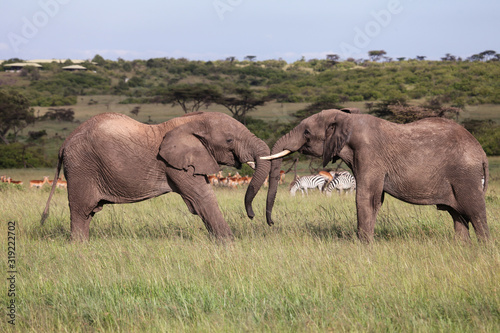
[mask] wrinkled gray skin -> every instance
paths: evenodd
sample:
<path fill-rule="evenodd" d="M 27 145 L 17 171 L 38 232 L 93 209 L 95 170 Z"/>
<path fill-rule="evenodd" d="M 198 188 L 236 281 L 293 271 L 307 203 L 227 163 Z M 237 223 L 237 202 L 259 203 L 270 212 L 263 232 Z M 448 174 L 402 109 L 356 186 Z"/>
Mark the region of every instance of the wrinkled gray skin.
<path fill-rule="evenodd" d="M 474 137 L 461 126 L 450 120 L 439 118 L 428 118 L 408 124 L 396 124 L 369 115 L 348 113 L 338 110 L 326 110 L 305 119 L 296 127 L 277 141 L 272 150 L 272 155 L 287 149 L 292 151 L 323 158 L 323 165 L 340 158 L 351 168 L 357 182 L 356 202 L 358 223 L 357 232 L 360 240 L 369 242 L 373 239 L 376 216 L 383 202 L 385 193 L 409 203 L 421 205 L 437 205 L 438 209 L 448 211 L 453 218 L 456 238 L 470 241 L 468 223 L 471 222 L 479 240 L 485 240 L 489 238 L 484 196 L 488 181 L 488 161 L 483 149 Z M 273 224 L 271 215 L 276 195 L 282 158 L 272 160 L 266 211 L 268 224 Z"/>
<path fill-rule="evenodd" d="M 73 240 L 89 240 L 89 223 L 95 213 L 100 211 L 104 204 L 129 203 L 141 201 L 171 192 L 179 193 L 191 212 L 200 216 L 209 232 L 218 238 L 232 239 L 233 235 L 218 206 L 214 192 L 207 182 L 206 175 L 219 172 L 219 164 L 238 167 L 244 162 L 256 162 L 256 171 L 244 197 L 248 217 L 253 218 L 252 201 L 268 175 L 271 161 L 263 161 L 258 157 L 269 154 L 269 148 L 264 142 L 253 135 L 244 125 L 225 114 L 212 112 L 206 113 L 199 112 L 181 117 L 156 125 L 147 125 L 136 121 L 122 114 L 108 113 L 97 115 L 81 125 L 66 139 L 59 152 L 59 160 L 55 180 L 59 175 L 61 164 L 64 164 L 64 174 L 66 178 L 71 219 L 71 236 Z M 54 182 L 42 219 L 42 224 L 48 214 L 50 200 L 54 192 L 56 182 Z"/>

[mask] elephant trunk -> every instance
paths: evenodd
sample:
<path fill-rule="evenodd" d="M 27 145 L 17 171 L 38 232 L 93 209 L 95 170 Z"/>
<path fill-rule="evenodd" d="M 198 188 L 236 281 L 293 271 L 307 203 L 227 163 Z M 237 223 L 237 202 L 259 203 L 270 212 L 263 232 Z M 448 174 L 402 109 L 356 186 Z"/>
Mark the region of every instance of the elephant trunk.
<path fill-rule="evenodd" d="M 266 219 L 269 226 L 273 225 L 275 223 L 272 220 L 272 211 L 276 197 L 279 182 L 280 178 L 280 174 L 283 157 L 272 159 L 271 165 L 271 169 L 269 175 L 269 185 L 266 204 Z M 271 154 L 274 155 L 284 151 L 284 150 L 288 150 L 288 153 L 292 153 L 300 149 L 300 147 L 304 144 L 298 135 L 298 131 L 295 129 L 290 132 L 279 139 L 275 144 L 272 149 Z"/>
<path fill-rule="evenodd" d="M 271 161 L 263 160 L 260 159 L 261 156 L 266 156 L 269 154 L 270 150 L 265 142 L 258 140 L 253 146 L 252 150 L 253 152 L 253 159 L 255 162 L 255 172 L 245 194 L 245 206 L 248 218 L 253 218 L 255 215 L 252 207 L 252 203 L 256 195 L 261 187 L 265 181 L 269 173 L 271 165 Z"/>

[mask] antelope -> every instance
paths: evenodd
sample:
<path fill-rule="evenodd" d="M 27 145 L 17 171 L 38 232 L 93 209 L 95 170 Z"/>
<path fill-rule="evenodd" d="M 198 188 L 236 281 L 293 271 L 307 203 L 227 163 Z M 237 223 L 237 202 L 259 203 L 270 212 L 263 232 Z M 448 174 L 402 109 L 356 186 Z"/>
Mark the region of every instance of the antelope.
<path fill-rule="evenodd" d="M 280 171 L 280 177 L 279 184 L 283 184 L 284 183 L 286 174 L 285 171 L 281 170 Z"/>
<path fill-rule="evenodd" d="M 333 180 L 333 175 L 329 172 L 322 170 L 323 171 L 319 171 L 318 174 L 319 175 L 325 178 L 325 180 L 329 182 Z"/>
<path fill-rule="evenodd" d="M 23 181 L 15 181 L 10 178 L 12 177 L 8 177 L 6 180 L 6 182 L 10 183 L 8 184 L 23 185 Z"/>
<path fill-rule="evenodd" d="M 65 181 L 58 179 L 56 183 L 56 187 L 61 188 L 67 188 L 67 181 Z"/>
<path fill-rule="evenodd" d="M 46 175 L 43 179 L 44 180 L 30 180 L 30 188 L 34 187 L 39 188 L 40 188 L 46 183 L 50 181 Z"/>
<path fill-rule="evenodd" d="M 218 185 L 219 183 L 219 177 L 218 179 L 217 175 L 208 175 L 207 178 L 208 182 L 212 185 Z"/>

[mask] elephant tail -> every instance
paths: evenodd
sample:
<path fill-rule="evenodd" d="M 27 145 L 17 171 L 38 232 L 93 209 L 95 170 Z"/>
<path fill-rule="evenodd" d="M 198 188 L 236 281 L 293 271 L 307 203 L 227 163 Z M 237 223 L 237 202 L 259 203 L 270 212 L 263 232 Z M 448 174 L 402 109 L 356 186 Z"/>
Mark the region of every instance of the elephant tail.
<path fill-rule="evenodd" d="M 485 158 L 483 161 L 483 180 L 482 178 L 483 184 L 483 193 L 486 193 L 488 185 L 489 175 L 489 170 L 488 161 L 486 157 Z"/>
<path fill-rule="evenodd" d="M 47 201 L 46 206 L 42 214 L 41 220 L 40 221 L 41 225 L 43 225 L 49 214 L 49 208 L 51 199 L 54 193 L 57 186 L 57 180 L 59 177 L 63 159 L 63 148 L 61 148 L 59 152 L 58 161 L 58 162 L 55 175 L 53 179 L 52 187 Z"/>

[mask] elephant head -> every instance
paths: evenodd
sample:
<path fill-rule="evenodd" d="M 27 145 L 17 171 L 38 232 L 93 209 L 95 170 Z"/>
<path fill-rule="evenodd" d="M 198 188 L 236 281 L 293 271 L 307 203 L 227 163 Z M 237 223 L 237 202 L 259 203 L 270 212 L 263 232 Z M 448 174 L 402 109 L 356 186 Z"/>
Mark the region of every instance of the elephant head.
<path fill-rule="evenodd" d="M 272 211 L 276 196 L 279 182 L 280 172 L 283 157 L 289 154 L 297 151 L 301 153 L 318 157 L 322 157 L 325 166 L 329 161 L 335 158 L 342 149 L 349 138 L 352 130 L 351 121 L 347 113 L 359 113 L 359 109 L 351 109 L 342 109 L 343 113 L 338 110 L 325 110 L 310 117 L 305 119 L 291 131 L 279 139 L 273 147 L 271 152 L 272 156 L 268 156 L 263 158 L 272 160 L 269 178 L 269 186 L 266 207 L 266 218 L 269 225 L 274 224 L 272 220 Z"/>
<path fill-rule="evenodd" d="M 184 124 L 166 133 L 159 149 L 159 155 L 172 167 L 199 175 L 216 174 L 219 170 L 219 164 L 240 168 L 242 163 L 246 163 L 256 170 L 247 189 L 245 196 L 245 206 L 248 217 L 253 218 L 254 214 L 252 207 L 252 202 L 258 191 L 267 178 L 270 168 L 270 161 L 262 160 L 258 157 L 269 155 L 270 149 L 265 143 L 250 132 L 244 125 L 227 115 L 220 113 L 200 113 L 191 114 L 185 117 L 198 117 L 199 119 Z"/>

